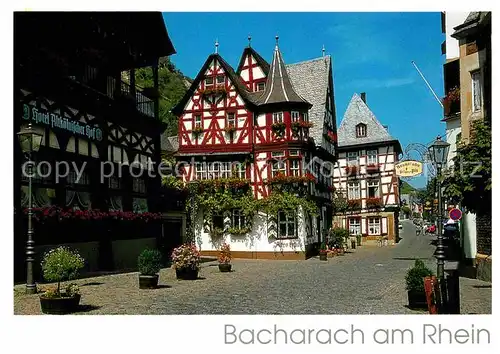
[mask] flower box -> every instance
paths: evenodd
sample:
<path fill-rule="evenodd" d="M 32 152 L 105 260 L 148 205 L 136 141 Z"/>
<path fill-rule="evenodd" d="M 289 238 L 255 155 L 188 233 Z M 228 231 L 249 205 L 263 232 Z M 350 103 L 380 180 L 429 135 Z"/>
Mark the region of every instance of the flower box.
<path fill-rule="evenodd" d="M 203 96 L 215 95 L 219 94 L 226 95 L 228 91 L 227 90 L 225 86 L 226 85 L 217 85 L 215 86 L 210 86 L 202 90 L 200 90 L 200 94 Z"/>
<path fill-rule="evenodd" d="M 378 164 L 368 164 L 366 167 L 366 172 L 369 173 L 375 173 L 379 172 L 379 168 Z"/>
<path fill-rule="evenodd" d="M 224 129 L 225 132 L 231 134 L 235 132 L 236 130 L 235 126 L 231 124 L 229 125 L 227 125 Z"/>
<path fill-rule="evenodd" d="M 271 127 L 273 133 L 279 136 L 283 136 L 285 132 L 286 127 L 285 123 L 281 122 L 277 122 L 279 123 L 273 123 Z"/>
<path fill-rule="evenodd" d="M 348 200 L 348 205 L 350 209 L 361 209 L 362 203 L 360 199 L 355 199 L 357 200 Z"/>
<path fill-rule="evenodd" d="M 198 136 L 204 132 L 204 130 L 201 126 L 197 126 L 192 129 L 192 133 L 196 136 Z"/>

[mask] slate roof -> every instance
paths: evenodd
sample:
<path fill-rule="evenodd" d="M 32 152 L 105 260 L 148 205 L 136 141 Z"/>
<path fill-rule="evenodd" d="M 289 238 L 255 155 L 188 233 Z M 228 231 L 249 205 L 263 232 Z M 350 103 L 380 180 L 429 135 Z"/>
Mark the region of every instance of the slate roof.
<path fill-rule="evenodd" d="M 295 91 L 295 90 L 284 63 L 281 52 L 279 49 L 278 45 L 276 45 L 271 66 L 269 70 L 269 74 L 267 77 L 265 89 L 262 93 L 258 100 L 258 105 L 264 105 L 282 103 L 302 103 L 307 105 L 311 104 Z"/>
<path fill-rule="evenodd" d="M 312 104 L 312 106 L 309 111 L 309 121 L 314 124 L 310 129 L 310 135 L 314 140 L 316 145 L 321 145 L 323 138 L 323 132 L 328 85 L 329 83 L 329 76 L 331 69 L 331 56 L 327 56 L 288 65 L 286 67 L 294 87 L 299 94 Z"/>
<path fill-rule="evenodd" d="M 179 147 L 179 145 L 178 136 L 167 136 L 164 132 L 161 136 L 161 151 L 169 153 L 173 153 L 178 151 Z"/>
<path fill-rule="evenodd" d="M 395 140 L 377 119 L 373 113 L 362 99 L 355 92 L 348 106 L 340 125 L 338 129 L 338 139 L 339 147 L 363 144 L 397 141 Z M 356 136 L 356 126 L 360 123 L 366 124 L 367 133 L 366 137 L 358 138 Z"/>

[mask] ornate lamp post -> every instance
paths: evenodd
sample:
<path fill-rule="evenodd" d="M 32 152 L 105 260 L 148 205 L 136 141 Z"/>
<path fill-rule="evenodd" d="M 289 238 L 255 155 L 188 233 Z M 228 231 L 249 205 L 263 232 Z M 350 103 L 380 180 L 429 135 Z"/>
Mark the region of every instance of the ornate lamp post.
<path fill-rule="evenodd" d="M 29 183 L 28 188 L 28 221 L 27 242 L 26 253 L 27 271 L 26 294 L 36 294 L 36 285 L 34 281 L 33 271 L 34 255 L 34 245 L 33 236 L 34 232 L 32 224 L 33 209 L 32 200 L 32 182 L 33 168 L 34 162 L 30 160 L 32 152 L 38 151 L 44 134 L 44 130 L 29 123 L 29 124 L 22 126 L 20 132 L 17 133 L 22 151 L 28 155 L 28 162 L 23 167 L 22 174 L 27 173 Z"/>
<path fill-rule="evenodd" d="M 437 220 L 437 230 L 438 234 L 437 239 L 438 243 L 436 251 L 437 267 L 437 278 L 441 280 L 444 278 L 444 261 L 445 257 L 444 250 L 442 228 L 443 228 L 442 221 L 442 201 L 441 184 L 440 180 L 442 167 L 446 162 L 450 144 L 441 140 L 439 135 L 434 142 L 428 147 L 430 157 L 435 165 L 437 172 L 437 182 L 436 180 L 437 188 L 438 203 Z"/>

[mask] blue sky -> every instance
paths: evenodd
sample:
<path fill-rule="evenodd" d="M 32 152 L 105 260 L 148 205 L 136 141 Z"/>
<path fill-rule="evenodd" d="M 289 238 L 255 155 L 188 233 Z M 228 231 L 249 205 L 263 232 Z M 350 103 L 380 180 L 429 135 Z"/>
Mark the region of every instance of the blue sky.
<path fill-rule="evenodd" d="M 213 53 L 215 39 L 219 41 L 219 53 L 236 69 L 243 49 L 248 43 L 248 34 L 252 36 L 252 45 L 266 60 L 271 61 L 276 35 L 279 35 L 280 48 L 286 64 L 321 57 L 323 44 L 327 54 L 332 55 L 337 122 L 339 124 L 354 93 L 366 92 L 368 105 L 382 124 L 389 125 L 389 132 L 402 143 L 403 149 L 410 143 L 417 142 L 427 144 L 440 134 L 444 134 L 445 125 L 440 121 L 444 112 L 410 62 L 415 62 L 439 97 L 443 96 L 442 59 L 440 46 L 445 37 L 441 32 L 440 13 L 287 13 L 163 13 L 168 31 L 177 53 L 170 58 L 185 75 L 194 78 L 208 56 Z M 420 177 L 410 182 L 417 187 L 425 185 L 426 177 Z"/>

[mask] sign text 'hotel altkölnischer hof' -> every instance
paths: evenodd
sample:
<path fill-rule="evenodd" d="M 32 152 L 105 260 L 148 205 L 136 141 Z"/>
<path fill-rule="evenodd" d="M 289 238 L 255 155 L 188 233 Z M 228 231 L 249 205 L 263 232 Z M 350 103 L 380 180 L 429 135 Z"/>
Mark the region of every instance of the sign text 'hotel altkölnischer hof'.
<path fill-rule="evenodd" d="M 94 140 L 101 141 L 102 139 L 102 133 L 101 129 L 87 124 L 76 121 L 72 121 L 57 114 L 53 113 L 25 104 L 23 106 L 23 120 L 31 120 L 37 124 L 41 124 L 55 128 L 65 130 L 74 134 Z"/>

